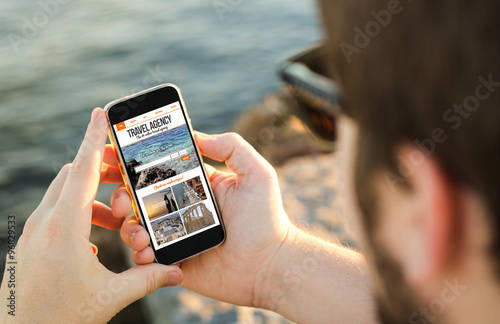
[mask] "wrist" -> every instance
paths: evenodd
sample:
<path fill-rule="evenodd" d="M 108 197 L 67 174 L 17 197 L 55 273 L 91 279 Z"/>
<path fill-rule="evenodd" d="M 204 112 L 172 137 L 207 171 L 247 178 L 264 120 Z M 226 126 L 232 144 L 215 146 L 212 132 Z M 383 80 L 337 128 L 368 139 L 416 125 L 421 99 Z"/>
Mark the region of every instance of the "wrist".
<path fill-rule="evenodd" d="M 288 301 L 288 288 L 286 274 L 291 265 L 291 261 L 294 251 L 294 247 L 301 236 L 302 232 L 291 223 L 289 223 L 286 234 L 284 238 L 274 254 L 266 266 L 262 268 L 256 276 L 254 290 L 253 307 L 265 309 L 277 312 L 284 303 Z"/>

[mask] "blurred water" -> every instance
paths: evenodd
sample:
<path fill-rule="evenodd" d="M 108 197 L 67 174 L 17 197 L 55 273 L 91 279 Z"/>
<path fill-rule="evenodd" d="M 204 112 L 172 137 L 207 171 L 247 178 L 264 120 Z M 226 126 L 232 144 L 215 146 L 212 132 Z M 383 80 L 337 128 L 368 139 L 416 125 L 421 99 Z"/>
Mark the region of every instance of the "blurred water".
<path fill-rule="evenodd" d="M 235 6 L 221 17 L 216 11 L 212 0 L 154 0 L 132 1 L 107 0 L 69 1 L 56 7 L 47 5 L 45 11 L 54 13 L 48 20 L 41 3 L 57 3 L 52 0 L 36 1 L 2 1 L 0 5 L 0 149 L 2 156 L 0 167 L 0 214 L 16 213 L 19 218 L 26 218 L 40 200 L 46 187 L 60 166 L 72 160 L 82 138 L 92 108 L 103 105 L 116 98 L 163 82 L 173 82 L 181 88 L 195 128 L 207 132 L 220 132 L 226 130 L 233 119 L 245 108 L 279 86 L 274 70 L 275 61 L 286 53 L 321 38 L 314 0 L 287 0 L 221 1 Z"/>

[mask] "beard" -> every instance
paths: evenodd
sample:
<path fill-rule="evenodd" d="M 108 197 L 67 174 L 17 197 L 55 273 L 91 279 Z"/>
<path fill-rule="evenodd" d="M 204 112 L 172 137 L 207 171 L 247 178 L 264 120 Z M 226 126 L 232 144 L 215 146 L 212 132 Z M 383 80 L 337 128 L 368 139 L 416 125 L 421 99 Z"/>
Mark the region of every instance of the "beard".
<path fill-rule="evenodd" d="M 439 319 L 434 316 L 430 317 L 421 311 L 424 306 L 406 280 L 400 265 L 391 255 L 384 244 L 378 229 L 380 217 L 378 202 L 378 188 L 376 184 L 377 176 L 381 170 L 389 170 L 398 175 L 397 167 L 394 161 L 389 161 L 389 168 L 382 157 L 393 155 L 392 151 L 381 151 L 374 138 L 373 134 L 366 132 L 361 129 L 359 135 L 354 179 L 357 202 L 361 212 L 361 226 L 367 240 L 367 259 L 373 275 L 378 281 L 379 285 L 374 289 L 374 293 L 378 316 L 381 323 L 388 324 L 401 324 L 405 323 L 416 324 L 441 323 Z M 406 186 L 407 182 L 401 185 Z"/>
<path fill-rule="evenodd" d="M 375 291 L 375 300 L 379 319 L 381 323 L 388 324 L 417 323 L 429 323 L 425 320 L 419 322 L 420 316 L 412 320 L 412 314 L 418 312 L 418 304 L 414 298 L 415 294 L 405 280 L 399 264 L 391 259 L 387 251 L 378 244 L 372 244 L 372 254 L 376 270 L 376 274 L 382 286 Z"/>
<path fill-rule="evenodd" d="M 387 324 L 401 324 L 405 323 L 414 324 L 437 324 L 443 322 L 437 316 L 428 313 L 428 309 L 423 301 L 418 301 L 416 292 L 411 287 L 406 280 L 400 265 L 391 255 L 379 238 L 382 236 L 377 232 L 376 216 L 377 218 L 376 208 L 372 207 L 368 213 L 363 213 L 363 225 L 369 246 L 367 252 L 367 258 L 374 278 L 378 280 L 379 285 L 374 287 L 374 293 L 377 313 L 380 323 Z M 375 218 L 367 218 L 367 216 Z"/>
<path fill-rule="evenodd" d="M 358 201 L 362 214 L 362 225 L 368 245 L 367 250 L 367 258 L 374 278 L 378 280 L 379 285 L 375 285 L 374 293 L 377 311 L 380 322 L 386 324 L 396 324 L 409 323 L 422 324 L 431 323 L 426 319 L 418 314 L 420 305 L 417 301 L 416 294 L 407 282 L 403 274 L 402 268 L 398 262 L 394 260 L 380 238 L 381 236 L 378 232 L 378 222 L 377 201 L 375 191 L 371 191 L 367 185 L 363 191 L 358 191 Z"/>

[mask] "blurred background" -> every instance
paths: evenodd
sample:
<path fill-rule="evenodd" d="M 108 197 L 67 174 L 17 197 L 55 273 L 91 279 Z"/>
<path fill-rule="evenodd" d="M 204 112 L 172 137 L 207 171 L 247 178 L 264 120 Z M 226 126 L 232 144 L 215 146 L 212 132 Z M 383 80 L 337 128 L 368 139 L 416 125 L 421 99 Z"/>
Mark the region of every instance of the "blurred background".
<path fill-rule="evenodd" d="M 3 1 L 0 5 L 0 150 L 0 253 L 6 254 L 6 219 L 9 214 L 16 215 L 18 236 L 22 231 L 22 225 L 40 201 L 48 185 L 62 165 L 73 160 L 94 107 L 102 107 L 111 100 L 163 83 L 174 83 L 181 89 L 195 129 L 209 133 L 215 133 L 233 130 L 240 132 L 277 167 L 286 209 L 293 221 L 329 239 L 352 245 L 344 227 L 337 192 L 338 177 L 334 155 L 320 151 L 307 136 L 296 119 L 287 114 L 286 105 L 280 98 L 281 85 L 275 72 L 276 62 L 288 54 L 321 39 L 322 35 L 315 1 L 311 0 L 190 0 L 96 1 L 58 0 L 22 1 Z M 113 319 L 112 323 L 288 323 L 285 319 L 273 313 L 220 303 L 178 287 L 159 291 L 124 310 Z M 112 271 L 122 271 L 130 266 L 129 251 L 121 242 L 117 233 L 94 228 L 92 240 L 100 247 L 99 259 Z M 282 114 L 284 127 L 269 133 L 269 114 Z M 104 184 L 97 195 L 99 200 L 107 203 L 114 186 Z M 317 179 L 329 179 L 320 183 Z"/>

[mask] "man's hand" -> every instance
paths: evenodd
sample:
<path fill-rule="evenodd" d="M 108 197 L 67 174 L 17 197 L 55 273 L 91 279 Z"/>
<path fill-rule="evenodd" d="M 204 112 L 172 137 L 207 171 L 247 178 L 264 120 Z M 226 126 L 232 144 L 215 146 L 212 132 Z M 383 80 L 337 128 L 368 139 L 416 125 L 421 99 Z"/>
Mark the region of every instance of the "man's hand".
<path fill-rule="evenodd" d="M 222 246 L 183 262 L 181 266 L 184 275 L 183 286 L 202 294 L 216 299 L 240 305 L 253 306 L 260 288 L 255 286 L 261 276 L 265 276 L 270 267 L 271 261 L 284 240 L 291 225 L 283 209 L 276 173 L 270 164 L 255 151 L 249 144 L 236 134 L 210 135 L 196 133 L 196 139 L 202 154 L 216 160 L 225 161 L 231 172 L 223 172 L 206 165 L 216 200 L 220 208 L 227 233 L 226 241 Z M 138 264 L 146 264 L 152 262 L 154 257 L 146 230 L 137 223 L 133 215 L 124 222 L 121 230 L 122 240 L 132 248 L 132 259 Z"/>
<path fill-rule="evenodd" d="M 109 228 L 119 228 L 124 216 L 130 211 L 130 199 L 120 184 L 111 199 L 112 209 L 94 200 L 100 182 L 122 182 L 111 147 L 105 145 L 107 134 L 107 123 L 102 109 L 95 109 L 84 139 L 73 164 L 63 167 L 50 186 L 40 204 L 27 221 L 15 249 L 15 288 L 16 308 L 15 317 L 7 314 L 7 308 L 0 312 L 0 322 L 17 321 L 21 323 L 104 323 L 111 319 L 116 313 L 129 304 L 161 287 L 179 284 L 182 278 L 182 273 L 178 267 L 153 264 L 136 266 L 120 274 L 110 272 L 99 262 L 91 247 L 89 240 L 92 222 L 98 225 Z M 11 289 L 4 280 L 0 293 L 0 297 L 5 301 Z"/>

